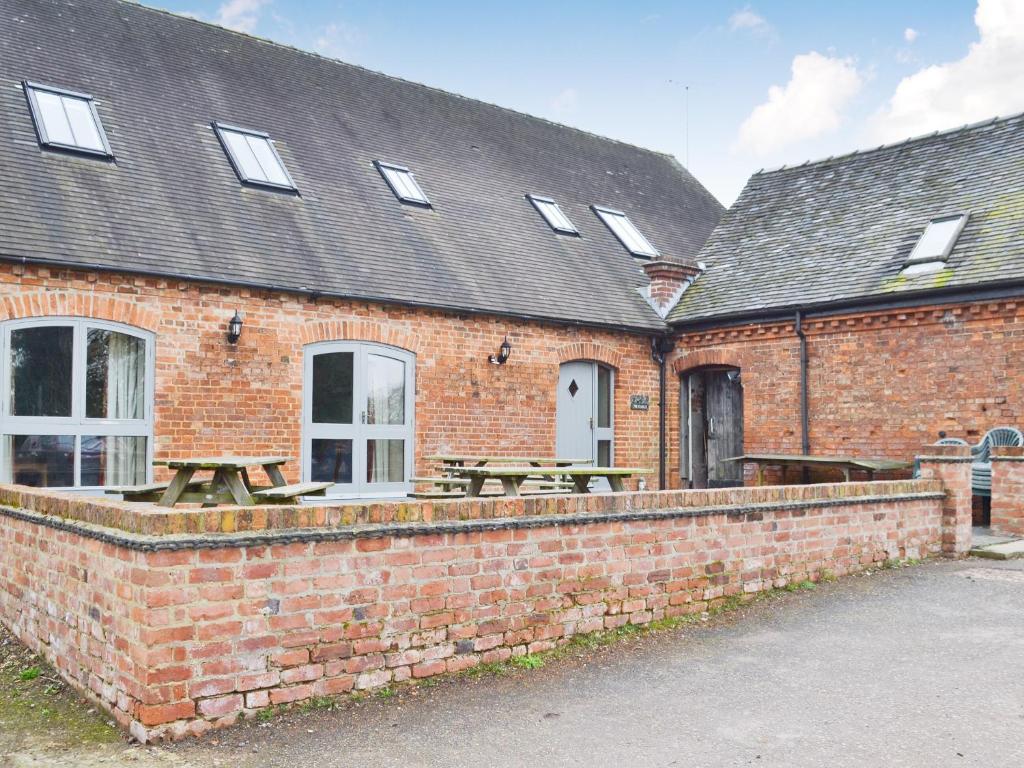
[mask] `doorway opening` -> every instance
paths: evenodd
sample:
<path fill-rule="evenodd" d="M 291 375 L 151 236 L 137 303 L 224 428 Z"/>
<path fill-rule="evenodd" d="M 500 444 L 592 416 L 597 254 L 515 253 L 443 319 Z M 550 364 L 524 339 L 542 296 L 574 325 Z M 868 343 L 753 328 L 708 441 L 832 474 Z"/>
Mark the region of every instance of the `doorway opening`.
<path fill-rule="evenodd" d="M 684 373 L 681 380 L 681 423 L 680 468 L 684 485 L 694 488 L 713 488 L 743 486 L 743 462 L 727 460 L 743 454 L 743 387 L 740 369 L 733 367 L 709 367 Z"/>

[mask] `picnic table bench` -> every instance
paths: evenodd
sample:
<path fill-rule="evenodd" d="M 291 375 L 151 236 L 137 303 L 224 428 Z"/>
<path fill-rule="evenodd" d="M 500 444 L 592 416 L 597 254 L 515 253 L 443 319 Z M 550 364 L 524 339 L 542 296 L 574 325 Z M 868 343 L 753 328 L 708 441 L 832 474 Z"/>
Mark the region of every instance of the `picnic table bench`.
<path fill-rule="evenodd" d="M 521 496 L 520 490 L 527 479 L 537 473 L 536 466 L 502 466 L 498 467 L 476 466 L 462 468 L 460 473 L 471 480 L 467 490 L 467 497 L 478 497 L 487 479 L 500 479 L 505 496 Z M 647 474 L 650 470 L 639 468 L 579 466 L 558 467 L 558 475 L 570 478 L 574 482 L 573 493 L 589 493 L 590 479 L 602 477 L 607 479 L 613 491 L 620 492 L 625 490 L 623 480 L 635 474 Z"/>
<path fill-rule="evenodd" d="M 785 473 L 785 467 L 818 467 L 840 469 L 843 473 L 845 482 L 850 482 L 851 470 L 865 471 L 868 475 L 869 480 L 873 480 L 875 472 L 903 470 L 912 467 L 910 462 L 876 458 L 866 458 L 846 456 L 811 455 L 791 454 L 746 454 L 736 457 L 726 458 L 725 461 L 735 461 L 755 464 L 757 468 L 757 485 L 764 485 L 764 467 L 769 466 L 780 466 Z"/>
<path fill-rule="evenodd" d="M 443 477 L 419 477 L 410 479 L 415 483 L 431 483 L 439 488 L 435 493 L 437 498 L 441 498 L 440 494 L 448 494 L 456 488 L 469 486 L 469 479 L 461 470 L 467 466 L 481 467 L 491 463 L 526 465 L 538 468 L 559 468 L 573 465 L 590 464 L 592 460 L 554 457 L 540 455 L 520 456 L 502 456 L 467 454 L 437 454 L 424 457 L 429 462 L 440 462 L 439 470 L 443 473 Z M 563 480 L 558 477 L 561 472 L 536 472 L 529 480 L 530 483 L 540 483 L 544 488 L 569 489 L 574 488 L 574 483 Z M 429 493 L 415 493 L 411 496 L 424 498 L 431 497 Z"/>
<path fill-rule="evenodd" d="M 279 468 L 291 458 L 286 456 L 222 456 L 163 460 L 153 461 L 154 465 L 164 466 L 177 471 L 169 482 L 108 489 L 107 493 L 120 493 L 126 501 L 154 502 L 162 506 L 173 506 L 178 503 L 200 503 L 206 507 L 232 503 L 243 506 L 251 506 L 260 503 L 279 503 L 292 501 L 300 496 L 323 495 L 331 482 L 287 484 Z M 250 480 L 247 468 L 260 465 L 271 482 L 269 486 L 255 486 Z M 198 471 L 213 471 L 213 477 L 208 480 L 196 480 L 192 477 Z"/>

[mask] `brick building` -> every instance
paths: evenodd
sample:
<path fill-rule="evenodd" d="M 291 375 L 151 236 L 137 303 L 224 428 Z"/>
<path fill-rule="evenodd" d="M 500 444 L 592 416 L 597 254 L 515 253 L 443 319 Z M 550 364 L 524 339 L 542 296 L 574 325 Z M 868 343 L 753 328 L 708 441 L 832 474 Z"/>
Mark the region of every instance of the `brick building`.
<path fill-rule="evenodd" d="M 289 479 L 330 480 L 335 496 L 401 496 L 432 452 L 547 453 L 652 469 L 647 485 L 717 485 L 741 482 L 741 467 L 722 459 L 751 449 L 906 457 L 941 431 L 967 438 L 1021 418 L 1019 358 L 1024 320 L 1019 298 L 1024 281 L 1021 118 L 1013 118 L 836 159 L 755 175 L 729 213 L 669 156 L 119 0 L 14 2 L 1 30 L 0 159 L 7 181 L 0 193 L 0 482 L 87 488 L 143 482 L 154 458 L 213 453 L 285 453 Z"/>

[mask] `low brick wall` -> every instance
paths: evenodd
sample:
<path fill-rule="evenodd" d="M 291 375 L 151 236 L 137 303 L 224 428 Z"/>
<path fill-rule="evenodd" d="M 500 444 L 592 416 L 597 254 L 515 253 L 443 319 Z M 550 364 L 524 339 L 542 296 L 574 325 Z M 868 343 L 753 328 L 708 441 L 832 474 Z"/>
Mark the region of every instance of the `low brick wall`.
<path fill-rule="evenodd" d="M 992 448 L 992 458 L 991 527 L 995 532 L 1017 536 L 1024 536 L 1024 447 L 1007 447 L 1002 446 Z"/>
<path fill-rule="evenodd" d="M 297 512 L 289 508 L 258 510 L 247 516 L 229 510 L 155 513 L 13 487 L 0 488 L 0 619 L 143 741 L 201 733 L 261 707 L 426 677 L 554 647 L 572 635 L 704 610 L 716 600 L 819 577 L 826 570 L 841 576 L 890 558 L 921 558 L 942 552 L 950 518 L 946 488 L 941 478 L 849 484 L 597 495 L 593 496 L 373 506 L 384 521 L 411 515 L 412 522 L 348 523 L 344 507 L 318 508 L 305 528 L 275 526 Z M 209 522 L 208 533 L 187 533 L 175 517 Z M 137 527 L 145 519 L 161 520 L 161 533 L 139 533 Z"/>

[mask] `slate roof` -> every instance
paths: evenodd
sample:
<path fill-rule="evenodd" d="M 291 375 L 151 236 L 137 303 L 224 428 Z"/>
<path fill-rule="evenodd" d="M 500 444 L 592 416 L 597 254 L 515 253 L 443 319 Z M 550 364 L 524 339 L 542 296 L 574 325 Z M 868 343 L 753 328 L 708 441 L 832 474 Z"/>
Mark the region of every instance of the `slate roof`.
<path fill-rule="evenodd" d="M 588 207 L 596 203 L 624 210 L 664 255 L 695 256 L 722 213 L 721 205 L 672 157 L 196 21 L 117 0 L 1 0 L 0 51 L 0 256 L 289 289 L 312 289 L 326 294 L 638 329 L 662 329 L 664 324 L 634 288 L 647 283 L 642 270 Z M 39 149 L 21 86 L 22 79 L 92 94 L 115 156 L 112 163 Z M 299 197 L 240 185 L 211 127 L 213 120 L 269 132 L 301 193 Z M 372 164 L 378 159 L 411 167 L 434 206 L 430 211 L 399 203 Z M 524 196 L 529 193 L 554 197 L 582 233 L 578 238 L 555 235 Z"/>
<path fill-rule="evenodd" d="M 836 158 L 755 174 L 697 257 L 708 267 L 668 316 L 674 325 L 733 317 L 764 315 L 786 309 L 903 298 L 950 290 L 1004 285 L 1024 279 L 1024 116 L 1018 115 Z M 942 273 L 913 277 L 899 275 L 909 254 L 930 219 L 957 212 L 971 213 Z"/>

